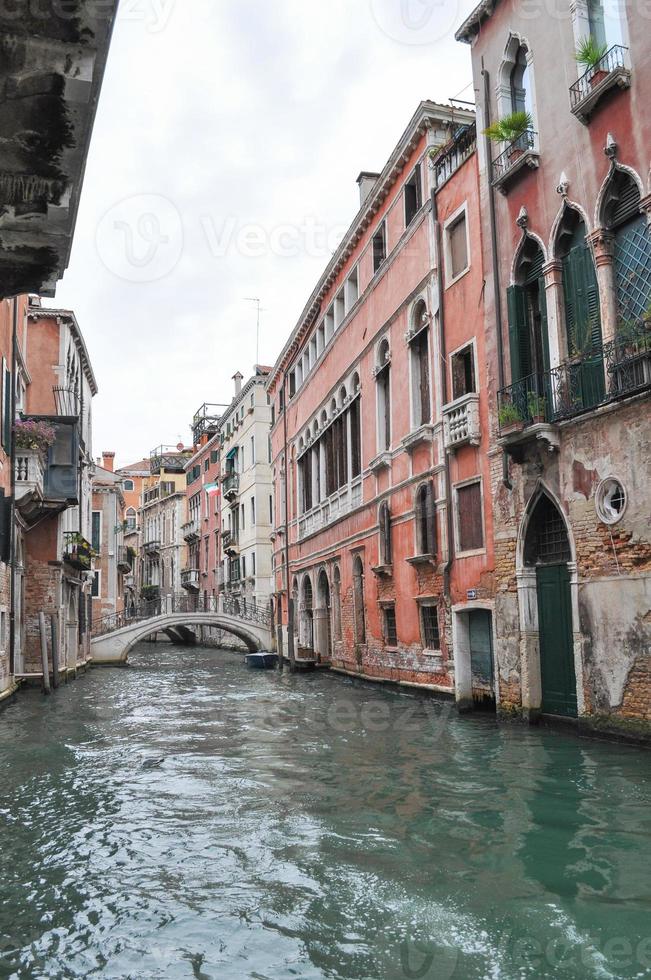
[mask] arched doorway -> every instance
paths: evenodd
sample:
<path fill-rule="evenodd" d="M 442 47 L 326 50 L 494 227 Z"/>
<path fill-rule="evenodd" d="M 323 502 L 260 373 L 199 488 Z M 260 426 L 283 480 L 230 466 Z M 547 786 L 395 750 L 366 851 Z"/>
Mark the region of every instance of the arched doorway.
<path fill-rule="evenodd" d="M 321 570 L 318 578 L 317 587 L 318 604 L 316 626 L 317 655 L 321 661 L 331 661 L 332 654 L 331 596 L 329 582 L 325 570 Z"/>
<path fill-rule="evenodd" d="M 314 626 L 313 603 L 313 593 L 312 584 L 309 575 L 305 575 L 302 586 L 301 617 L 301 645 L 308 650 L 314 650 Z"/>
<path fill-rule="evenodd" d="M 522 560 L 531 587 L 535 587 L 535 606 L 531 595 L 521 608 L 529 609 L 532 618 L 537 608 L 537 623 L 540 683 L 538 700 L 540 709 L 544 714 L 571 717 L 577 717 L 577 682 L 574 652 L 571 577 L 572 552 L 565 520 L 556 503 L 543 490 L 531 503 L 523 545 Z M 523 672 L 525 676 L 535 672 L 531 669 L 532 651 L 528 651 L 530 659 Z M 521 623 L 521 631 L 531 634 L 534 623 Z M 537 688 L 537 678 L 532 678 L 533 686 Z"/>

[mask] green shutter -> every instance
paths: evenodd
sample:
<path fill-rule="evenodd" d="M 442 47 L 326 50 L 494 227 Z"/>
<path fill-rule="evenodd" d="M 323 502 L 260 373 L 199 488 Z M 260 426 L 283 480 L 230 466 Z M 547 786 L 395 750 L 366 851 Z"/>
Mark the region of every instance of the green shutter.
<path fill-rule="evenodd" d="M 4 375 L 4 422 L 2 438 L 4 448 L 8 453 L 11 445 L 12 415 L 11 411 L 12 407 L 12 376 L 11 372 L 7 370 Z"/>
<path fill-rule="evenodd" d="M 546 298 L 546 293 L 544 276 L 541 276 L 538 281 L 538 287 L 540 322 L 540 326 L 542 343 L 543 365 L 543 371 L 547 373 L 550 369 L 548 326 L 548 322 Z"/>
<path fill-rule="evenodd" d="M 572 248 L 563 261 L 563 278 L 565 306 L 566 333 L 569 353 L 586 352 L 601 345 L 601 331 L 599 293 L 595 267 L 591 252 L 586 243 Z"/>
<path fill-rule="evenodd" d="M 523 286 L 513 285 L 507 289 L 507 297 L 509 328 L 509 338 L 511 369 L 511 380 L 512 384 L 531 374 L 531 348 L 526 300 L 526 292 Z"/>

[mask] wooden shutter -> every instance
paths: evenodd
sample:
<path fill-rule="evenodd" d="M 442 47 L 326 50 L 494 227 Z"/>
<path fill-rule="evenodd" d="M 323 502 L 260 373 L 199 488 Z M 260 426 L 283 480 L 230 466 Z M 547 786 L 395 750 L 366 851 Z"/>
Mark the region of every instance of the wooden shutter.
<path fill-rule="evenodd" d="M 523 286 L 513 285 L 507 289 L 507 298 L 509 329 L 509 340 L 511 367 L 511 380 L 513 384 L 530 375 L 532 366 L 531 345 L 527 312 L 526 292 Z"/>
<path fill-rule="evenodd" d="M 361 472 L 361 449 L 360 426 L 360 403 L 359 398 L 351 404 L 350 413 L 351 437 L 351 446 L 352 478 L 359 476 Z"/>
<path fill-rule="evenodd" d="M 430 387 L 429 380 L 429 351 L 428 332 L 425 328 L 417 339 L 418 349 L 419 375 L 421 425 L 431 421 Z"/>
<path fill-rule="evenodd" d="M 586 243 L 572 248 L 563 261 L 563 282 L 565 305 L 566 334 L 569 353 L 586 352 L 601 345 L 601 330 L 599 296 L 595 265 L 589 248 Z"/>
<path fill-rule="evenodd" d="M 549 346 L 548 327 L 548 321 L 545 284 L 544 275 L 538 279 L 538 302 L 540 318 L 540 327 L 542 344 L 543 364 L 544 373 L 550 370 Z"/>
<path fill-rule="evenodd" d="M 437 550 L 436 533 L 436 510 L 434 498 L 434 490 L 432 482 L 427 484 L 425 498 L 426 526 L 426 550 L 428 554 L 435 555 Z"/>
<path fill-rule="evenodd" d="M 458 514 L 459 547 L 461 552 L 477 550 L 483 548 L 483 532 L 481 502 L 481 486 L 478 482 L 461 488 L 457 489 Z"/>

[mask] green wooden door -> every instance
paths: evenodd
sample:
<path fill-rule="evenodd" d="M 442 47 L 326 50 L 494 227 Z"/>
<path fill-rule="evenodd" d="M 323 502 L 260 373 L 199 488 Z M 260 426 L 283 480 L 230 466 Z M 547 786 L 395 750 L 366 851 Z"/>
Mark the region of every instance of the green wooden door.
<path fill-rule="evenodd" d="M 537 584 L 542 694 L 542 711 L 547 714 L 577 717 L 576 676 L 574 662 L 570 585 L 568 566 L 564 565 L 541 566 L 537 568 Z"/>
<path fill-rule="evenodd" d="M 469 615 L 470 652 L 471 660 L 472 687 L 483 689 L 493 689 L 493 664 L 491 630 L 491 616 L 489 611 L 481 610 L 473 610 Z"/>

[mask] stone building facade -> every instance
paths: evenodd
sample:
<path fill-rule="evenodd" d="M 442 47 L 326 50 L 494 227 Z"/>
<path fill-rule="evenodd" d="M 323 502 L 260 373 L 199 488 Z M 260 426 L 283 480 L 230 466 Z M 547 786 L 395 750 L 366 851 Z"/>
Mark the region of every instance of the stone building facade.
<path fill-rule="evenodd" d="M 529 113 L 528 128 L 510 143 L 479 142 L 480 178 L 486 288 L 487 358 L 495 399 L 492 405 L 491 491 L 495 509 L 496 671 L 501 710 L 535 719 L 541 714 L 577 719 L 581 724 L 623 730 L 649 728 L 651 629 L 651 535 L 649 491 L 651 476 L 651 233 L 650 120 L 647 95 L 651 81 L 648 23 L 640 6 L 558 2 L 554 21 L 506 1 L 479 5 L 457 33 L 471 48 L 480 130 L 518 108 Z M 586 35 L 603 42 L 603 58 L 593 67 L 577 66 L 575 50 Z"/>
<path fill-rule="evenodd" d="M 182 530 L 187 521 L 187 508 L 185 466 L 193 451 L 181 445 L 174 447 L 161 446 L 151 451 L 150 459 L 150 476 L 143 481 L 139 519 L 140 533 L 139 568 L 140 598 L 148 599 L 180 594 L 187 568 L 187 549 Z"/>
<path fill-rule="evenodd" d="M 126 591 L 125 578 L 132 573 L 132 568 L 135 563 L 135 553 L 125 544 L 125 502 L 122 479 L 113 469 L 115 453 L 105 452 L 95 466 L 92 487 L 91 545 L 94 553 L 93 578 L 91 591 L 93 622 L 124 612 Z"/>

